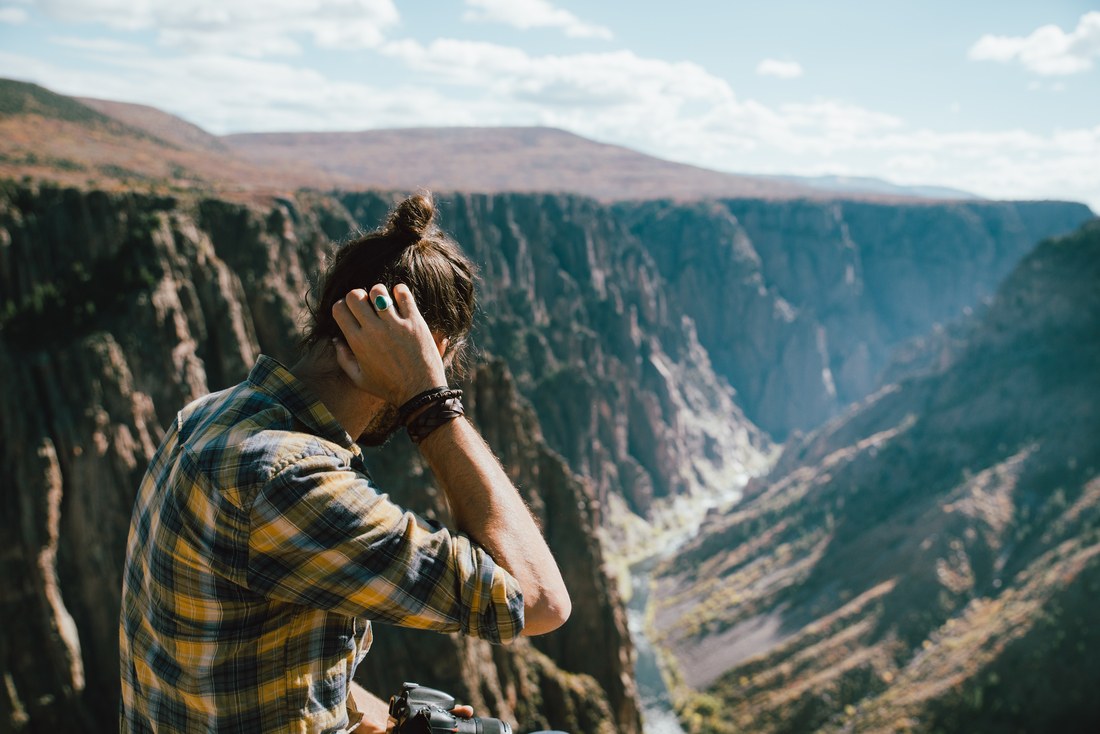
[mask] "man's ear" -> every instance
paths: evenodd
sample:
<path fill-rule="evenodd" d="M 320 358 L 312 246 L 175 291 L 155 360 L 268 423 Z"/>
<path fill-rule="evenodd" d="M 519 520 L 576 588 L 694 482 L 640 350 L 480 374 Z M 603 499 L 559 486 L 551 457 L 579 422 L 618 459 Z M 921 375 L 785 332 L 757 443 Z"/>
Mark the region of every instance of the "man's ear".
<path fill-rule="evenodd" d="M 343 372 L 352 382 L 358 386 L 363 381 L 363 375 L 362 370 L 356 358 L 350 348 L 342 338 L 333 338 L 332 342 L 334 349 L 337 364 Z"/>
<path fill-rule="evenodd" d="M 450 344 L 449 339 L 441 334 L 435 333 L 433 331 L 433 336 L 441 359 L 445 359 L 446 351 Z"/>

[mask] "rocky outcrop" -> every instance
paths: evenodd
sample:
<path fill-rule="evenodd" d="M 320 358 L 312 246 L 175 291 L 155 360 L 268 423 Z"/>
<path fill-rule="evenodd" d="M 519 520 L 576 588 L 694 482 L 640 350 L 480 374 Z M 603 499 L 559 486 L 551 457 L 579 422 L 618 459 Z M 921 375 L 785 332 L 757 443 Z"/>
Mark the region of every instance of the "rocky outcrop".
<path fill-rule="evenodd" d="M 247 316 L 239 308 L 240 284 L 213 255 L 209 239 L 186 227 L 171 200 L 54 190 L 7 189 L 0 208 L 2 238 L 0 281 L 6 309 L 0 358 L 4 379 L 0 385 L 0 460 L 6 477 L 3 543 L 4 578 L 18 580 L 3 600 L 2 616 L 6 688 L 4 718 L 15 730 L 42 731 L 60 726 L 97 731 L 117 716 L 117 619 L 125 539 L 136 486 L 174 408 L 208 391 L 207 364 L 212 372 L 241 373 L 256 353 Z M 217 323 L 224 336 L 212 334 L 207 324 Z"/>
<path fill-rule="evenodd" d="M 699 536 L 663 569 L 656 622 L 674 655 L 684 721 L 696 732 L 899 731 L 991 731 L 1007 724 L 1029 731 L 1092 731 L 1100 721 L 1092 694 L 1097 638 L 1091 626 L 1100 560 L 1100 371 L 1100 226 L 1093 222 L 1071 237 L 1045 242 L 1014 269 L 978 320 L 939 346 L 941 360 L 925 362 L 900 383 L 886 387 L 842 417 L 788 445 L 773 473 L 749 484 L 744 502 L 727 513 L 712 513 Z"/>
<path fill-rule="evenodd" d="M 699 340 L 709 354 L 715 369 L 736 388 L 747 417 L 779 439 L 793 431 L 811 429 L 872 392 L 894 349 L 979 305 L 1018 261 L 1042 238 L 1069 232 L 1093 215 L 1084 205 L 1060 203 L 952 202 L 933 205 L 803 201 L 781 202 L 740 200 L 686 205 L 656 202 L 618 207 L 631 230 L 654 258 L 674 297 L 697 325 Z"/>

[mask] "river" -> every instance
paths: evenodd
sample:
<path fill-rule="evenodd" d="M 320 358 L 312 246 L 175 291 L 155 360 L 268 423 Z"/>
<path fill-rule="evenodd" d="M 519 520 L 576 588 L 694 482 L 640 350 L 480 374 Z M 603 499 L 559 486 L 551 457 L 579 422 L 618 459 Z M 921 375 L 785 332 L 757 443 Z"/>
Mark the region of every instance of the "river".
<path fill-rule="evenodd" d="M 660 670 L 655 649 L 646 636 L 645 621 L 646 609 L 651 593 L 650 582 L 653 569 L 665 554 L 661 554 L 631 566 L 631 577 L 633 592 L 627 607 L 627 622 L 636 653 L 635 677 L 642 708 L 644 734 L 685 734 L 672 708 L 671 697 Z"/>
<path fill-rule="evenodd" d="M 736 471 L 723 478 L 723 489 L 690 497 L 680 496 L 656 507 L 652 518 L 641 528 L 635 528 L 633 554 L 618 557 L 638 559 L 629 564 L 630 590 L 623 589 L 629 630 L 636 654 L 635 678 L 642 710 L 644 734 L 685 734 L 673 710 L 671 696 L 661 672 L 657 651 L 647 636 L 646 623 L 647 608 L 651 597 L 651 582 L 654 569 L 696 535 L 709 509 L 726 509 L 740 500 L 742 491 L 750 476 L 749 471 Z M 754 468 L 759 473 L 767 469 L 777 454 L 773 453 Z M 642 523 L 635 515 L 633 522 Z"/>

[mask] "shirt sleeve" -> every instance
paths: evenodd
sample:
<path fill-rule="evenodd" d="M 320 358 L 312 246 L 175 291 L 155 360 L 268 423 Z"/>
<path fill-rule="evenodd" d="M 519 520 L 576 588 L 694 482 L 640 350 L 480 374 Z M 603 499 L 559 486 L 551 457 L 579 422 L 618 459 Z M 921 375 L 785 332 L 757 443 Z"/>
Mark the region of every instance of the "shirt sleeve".
<path fill-rule="evenodd" d="M 257 493 L 250 510 L 248 587 L 261 594 L 293 603 L 402 626 L 448 632 L 459 632 L 496 643 L 510 643 L 523 629 L 523 597 L 518 582 L 468 537 L 429 525 L 411 512 L 406 512 L 377 491 L 365 476 L 342 465 L 335 456 L 307 456 L 275 474 Z"/>

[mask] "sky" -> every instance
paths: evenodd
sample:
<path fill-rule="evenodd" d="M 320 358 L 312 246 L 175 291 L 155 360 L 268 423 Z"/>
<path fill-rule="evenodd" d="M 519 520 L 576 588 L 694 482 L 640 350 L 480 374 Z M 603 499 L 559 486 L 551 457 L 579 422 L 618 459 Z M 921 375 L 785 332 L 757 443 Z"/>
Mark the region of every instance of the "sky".
<path fill-rule="evenodd" d="M 214 133 L 442 126 L 550 126 L 666 158 L 730 172 L 809 175 L 874 176 L 902 184 L 942 184 L 993 198 L 1082 200 L 1100 213 L 1100 1 L 943 0 L 717 1 L 425 0 L 0 0 L 0 76 L 38 83 L 60 93 L 149 104 L 182 117 Z"/>

